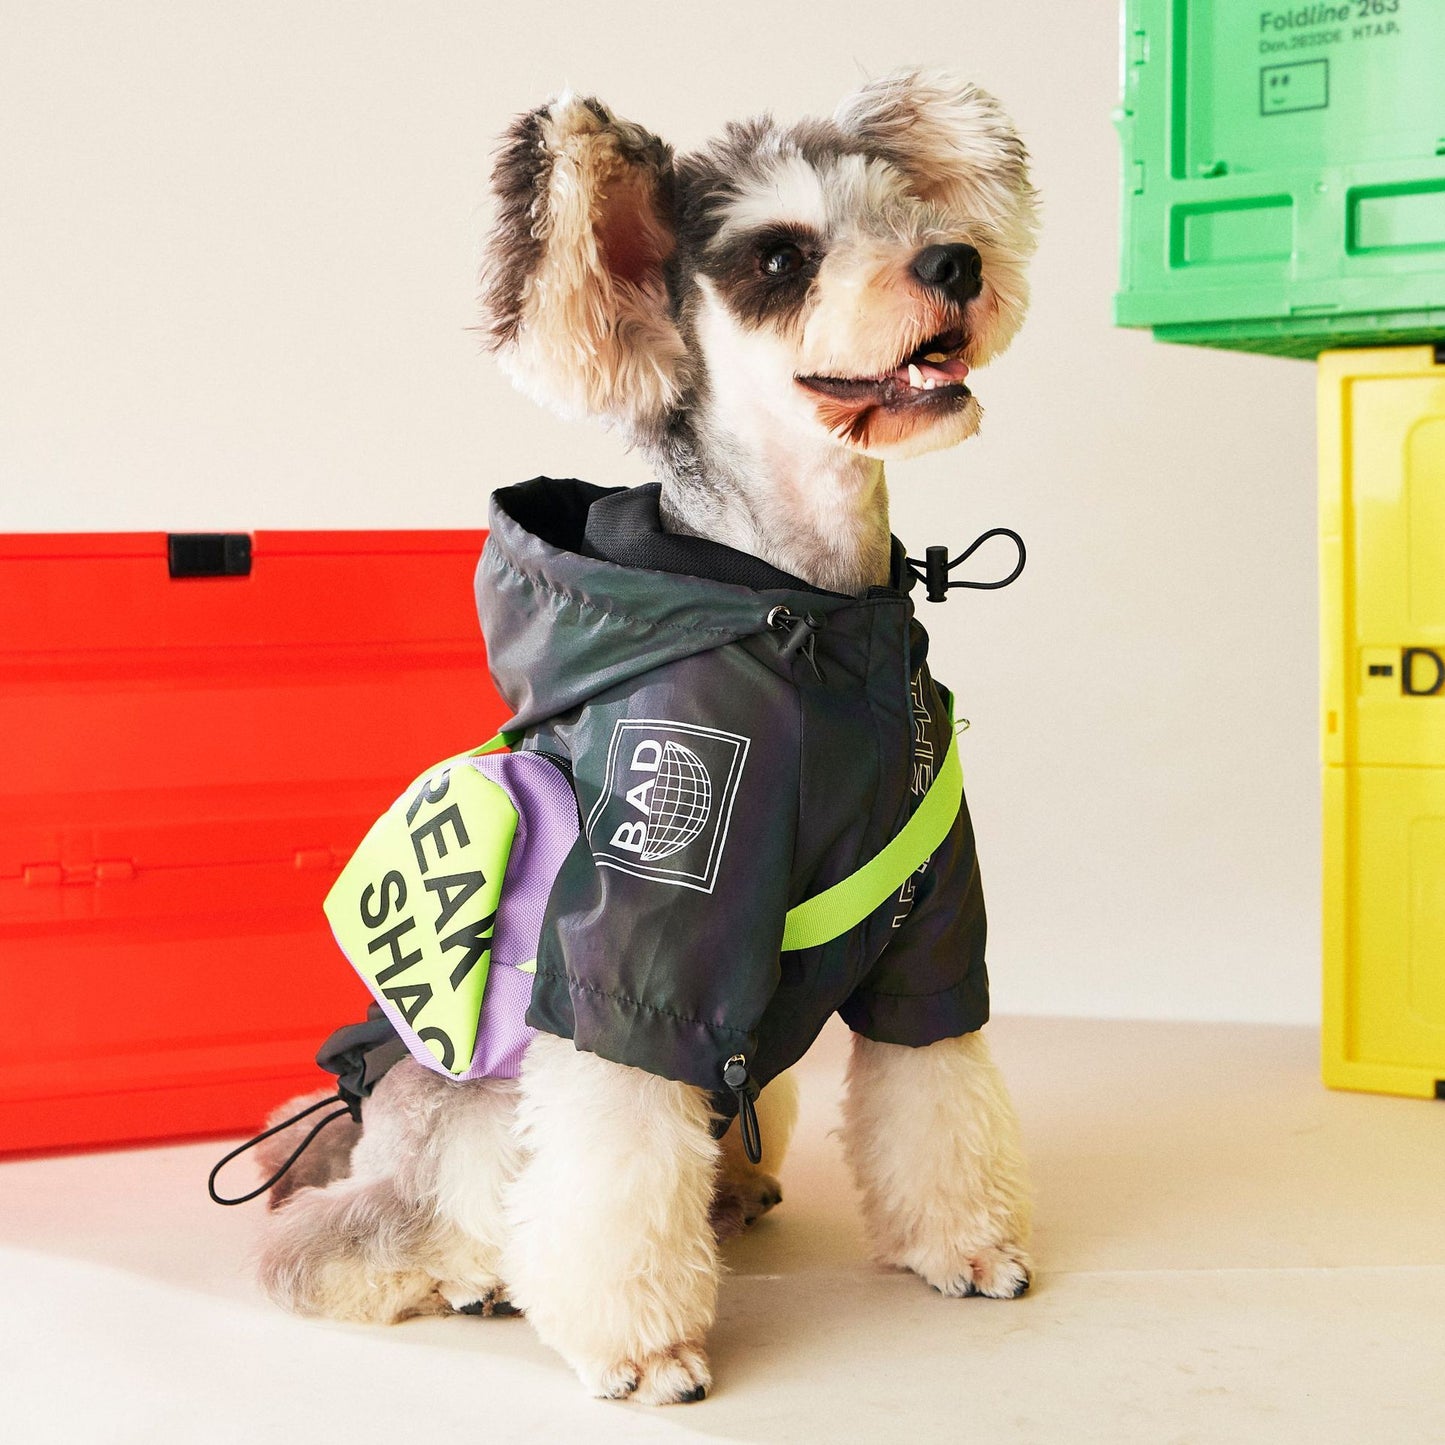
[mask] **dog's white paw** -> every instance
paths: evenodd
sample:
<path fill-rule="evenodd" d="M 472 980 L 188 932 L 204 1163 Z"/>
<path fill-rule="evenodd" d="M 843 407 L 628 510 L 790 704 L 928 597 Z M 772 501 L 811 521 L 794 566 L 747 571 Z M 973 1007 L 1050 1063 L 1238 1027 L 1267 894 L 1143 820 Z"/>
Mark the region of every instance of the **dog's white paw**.
<path fill-rule="evenodd" d="M 757 1170 L 750 1170 L 746 1174 L 725 1172 L 719 1180 L 710 1209 L 710 1220 L 716 1239 L 720 1242 L 739 1235 L 783 1200 L 782 1187 L 775 1177 Z"/>
<path fill-rule="evenodd" d="M 967 1257 L 960 1268 L 933 1274 L 920 1272 L 927 1283 L 946 1296 L 955 1297 L 981 1296 L 998 1299 L 1016 1298 L 1027 1292 L 1032 1282 L 1032 1261 L 1025 1251 L 1012 1244 L 979 1249 Z"/>
<path fill-rule="evenodd" d="M 619 1361 L 598 1371 L 594 1379 L 588 1380 L 584 1372 L 584 1381 L 595 1396 L 611 1399 L 632 1399 L 642 1404 L 657 1405 L 694 1402 L 705 1398 L 712 1381 L 706 1358 L 700 1347 L 684 1343 L 634 1360 Z"/>

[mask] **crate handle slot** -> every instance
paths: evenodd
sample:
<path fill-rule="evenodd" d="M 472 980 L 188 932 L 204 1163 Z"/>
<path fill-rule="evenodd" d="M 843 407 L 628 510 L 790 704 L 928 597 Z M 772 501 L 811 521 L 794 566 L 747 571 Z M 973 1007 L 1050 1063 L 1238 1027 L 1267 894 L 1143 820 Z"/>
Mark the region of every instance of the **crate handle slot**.
<path fill-rule="evenodd" d="M 252 544 L 250 535 L 245 533 L 223 534 L 188 533 L 184 534 L 168 534 L 167 545 L 169 574 L 172 579 L 190 578 L 250 576 L 252 564 Z"/>

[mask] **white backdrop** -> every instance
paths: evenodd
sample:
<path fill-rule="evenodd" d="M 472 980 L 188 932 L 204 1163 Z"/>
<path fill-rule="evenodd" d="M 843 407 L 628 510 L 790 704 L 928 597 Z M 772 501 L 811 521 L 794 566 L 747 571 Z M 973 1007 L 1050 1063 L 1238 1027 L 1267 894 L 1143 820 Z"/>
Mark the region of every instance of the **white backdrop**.
<path fill-rule="evenodd" d="M 1116 5 L 1105 0 L 795 5 L 766 0 L 697 4 L 318 3 L 7 0 L 0 12 L 0 530 L 480 526 L 489 488 L 539 473 L 638 482 L 645 471 L 611 436 L 552 420 L 511 393 L 470 334 L 488 149 L 509 116 L 570 82 L 686 147 L 732 116 L 826 110 L 862 77 L 917 60 L 956 67 L 1003 98 L 1031 147 L 1046 218 L 1031 320 L 1011 352 L 975 382 L 988 413 L 984 435 L 959 450 L 893 467 L 894 527 L 911 546 L 964 543 L 989 525 L 1014 525 L 1030 542 L 1030 569 L 1012 589 L 926 609 L 937 671 L 973 722 L 963 751 L 990 903 L 995 1007 L 1000 1011 L 1281 1021 L 1317 1018 L 1318 868 L 1312 368 L 1306 363 L 1170 348 L 1109 325 L 1117 248 Z"/>

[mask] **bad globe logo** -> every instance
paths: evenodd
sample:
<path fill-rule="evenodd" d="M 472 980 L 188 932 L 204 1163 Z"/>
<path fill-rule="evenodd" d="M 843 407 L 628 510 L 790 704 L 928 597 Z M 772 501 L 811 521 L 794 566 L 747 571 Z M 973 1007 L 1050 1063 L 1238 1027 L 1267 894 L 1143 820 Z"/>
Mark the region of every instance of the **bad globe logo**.
<path fill-rule="evenodd" d="M 676 742 L 644 738 L 634 749 L 631 772 L 650 771 L 655 774 L 626 791 L 626 801 L 644 815 L 644 819 L 621 823 L 611 840 L 612 846 L 635 852 L 643 862 L 657 862 L 678 852 L 702 833 L 711 812 L 712 784 L 706 768 L 693 750 Z"/>
<path fill-rule="evenodd" d="M 720 730 L 662 720 L 632 720 L 616 723 L 609 748 L 606 785 L 588 820 L 588 835 L 597 865 L 711 893 L 722 861 L 732 810 L 749 745 L 749 738 Z"/>

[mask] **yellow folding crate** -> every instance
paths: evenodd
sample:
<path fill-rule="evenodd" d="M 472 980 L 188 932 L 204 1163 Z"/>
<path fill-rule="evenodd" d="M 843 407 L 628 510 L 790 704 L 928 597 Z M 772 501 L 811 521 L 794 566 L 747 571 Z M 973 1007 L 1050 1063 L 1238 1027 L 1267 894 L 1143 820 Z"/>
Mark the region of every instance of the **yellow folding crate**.
<path fill-rule="evenodd" d="M 1330 1086 L 1445 1099 L 1445 345 L 1325 352 L 1318 363 L 1324 842 L 1324 1079 Z"/>

